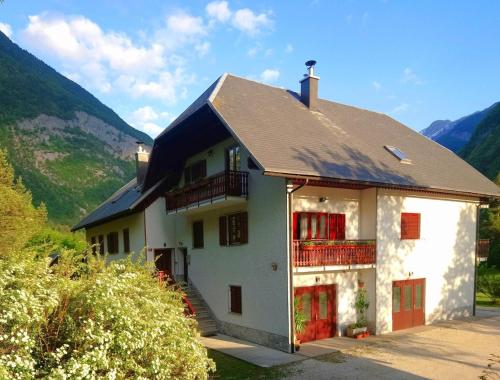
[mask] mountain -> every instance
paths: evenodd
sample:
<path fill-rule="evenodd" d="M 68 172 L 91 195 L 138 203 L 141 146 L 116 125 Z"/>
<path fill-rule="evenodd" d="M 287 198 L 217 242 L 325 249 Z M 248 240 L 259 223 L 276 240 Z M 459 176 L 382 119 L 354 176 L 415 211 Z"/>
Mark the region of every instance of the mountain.
<path fill-rule="evenodd" d="M 434 122 L 428 127 L 421 131 L 421 133 L 444 146 L 453 151 L 464 159 L 485 175 L 494 180 L 500 172 L 500 101 L 489 107 L 454 121 L 446 120 L 438 120 Z"/>
<path fill-rule="evenodd" d="M 459 151 L 459 155 L 476 168 L 491 179 L 495 179 L 500 174 L 500 102 L 492 106 L 486 116 L 476 127 L 468 143 Z"/>
<path fill-rule="evenodd" d="M 133 177 L 135 173 L 133 158 L 137 140 L 144 141 L 148 147 L 152 145 L 152 138 L 129 125 L 114 112 L 82 87 L 62 75 L 28 52 L 21 48 L 0 32 L 0 148 L 6 149 L 15 172 L 32 192 L 35 203 L 44 202 L 48 208 L 49 219 L 57 223 L 72 224 Z"/>
<path fill-rule="evenodd" d="M 495 105 L 493 105 L 483 110 L 476 112 L 470 115 L 466 116 L 454 121 L 446 120 L 437 120 L 430 124 L 430 126 L 421 131 L 421 133 L 451 150 L 457 152 L 467 144 L 473 134 L 476 127 L 488 114 Z"/>

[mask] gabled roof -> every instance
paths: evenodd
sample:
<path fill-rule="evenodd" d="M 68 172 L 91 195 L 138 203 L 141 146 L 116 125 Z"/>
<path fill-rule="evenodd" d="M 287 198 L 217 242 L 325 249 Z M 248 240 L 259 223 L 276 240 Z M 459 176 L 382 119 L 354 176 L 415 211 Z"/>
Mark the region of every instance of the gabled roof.
<path fill-rule="evenodd" d="M 386 115 L 358 108 L 320 99 L 317 111 L 312 111 L 301 102 L 298 93 L 284 89 L 273 87 L 227 74 L 222 77 L 208 100 L 212 108 L 233 134 L 249 151 L 266 173 L 287 176 L 307 176 L 394 186 L 439 190 L 498 197 L 500 193 L 496 185 L 452 152 Z M 384 147 L 393 146 L 404 152 L 412 163 L 402 163 Z"/>
<path fill-rule="evenodd" d="M 246 147 L 265 174 L 289 177 L 308 177 L 395 187 L 431 190 L 486 196 L 500 197 L 500 188 L 452 152 L 386 115 L 322 99 L 318 100 L 318 111 L 312 111 L 301 102 L 299 93 L 267 85 L 225 73 L 219 78 L 155 139 L 147 174 L 144 189 L 138 188 L 132 180 L 73 228 L 77 229 L 92 226 L 135 211 L 142 202 L 160 188 L 167 188 L 175 184 L 185 158 L 177 154 L 180 143 L 184 142 L 182 149 L 184 155 L 189 155 L 204 144 L 208 146 L 218 140 L 232 136 Z M 406 155 L 407 160 L 399 161 L 387 147 L 395 147 Z"/>

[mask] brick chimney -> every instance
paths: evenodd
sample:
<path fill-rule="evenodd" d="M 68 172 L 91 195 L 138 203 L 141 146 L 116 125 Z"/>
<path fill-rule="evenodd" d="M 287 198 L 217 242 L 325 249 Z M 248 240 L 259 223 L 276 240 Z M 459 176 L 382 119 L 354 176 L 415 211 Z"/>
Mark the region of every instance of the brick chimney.
<path fill-rule="evenodd" d="M 136 168 L 137 184 L 142 185 L 145 178 L 148 165 L 149 157 L 149 153 L 144 149 L 142 141 L 137 141 L 138 148 L 135 154 L 136 164 Z"/>
<path fill-rule="evenodd" d="M 318 83 L 320 78 L 314 75 L 314 66 L 316 65 L 316 61 L 312 60 L 308 60 L 305 64 L 309 72 L 303 76 L 306 76 L 300 81 L 301 85 L 301 100 L 309 109 L 313 110 L 317 110 L 318 98 Z"/>

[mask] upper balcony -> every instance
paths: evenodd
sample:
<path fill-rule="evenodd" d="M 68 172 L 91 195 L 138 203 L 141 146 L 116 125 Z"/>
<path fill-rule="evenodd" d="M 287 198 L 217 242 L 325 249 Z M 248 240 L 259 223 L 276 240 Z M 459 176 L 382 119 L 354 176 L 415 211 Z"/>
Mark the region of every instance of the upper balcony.
<path fill-rule="evenodd" d="M 376 264 L 376 244 L 375 240 L 339 240 L 331 241 L 297 240 L 293 242 L 293 259 L 295 267 L 322 267 L 322 270 L 327 269 L 343 269 L 343 267 L 370 268 Z"/>
<path fill-rule="evenodd" d="M 180 189 L 166 193 L 166 207 L 169 214 L 188 211 L 210 206 L 213 208 L 225 201 L 236 203 L 240 203 L 247 200 L 248 196 L 248 172 L 238 171 L 224 171 L 199 181 L 185 186 Z"/>

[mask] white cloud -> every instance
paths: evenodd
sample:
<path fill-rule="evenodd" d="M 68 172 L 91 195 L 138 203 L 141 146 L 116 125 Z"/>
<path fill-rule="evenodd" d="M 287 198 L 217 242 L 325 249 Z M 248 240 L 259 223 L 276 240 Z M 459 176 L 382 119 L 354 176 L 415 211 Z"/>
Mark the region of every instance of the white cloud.
<path fill-rule="evenodd" d="M 203 57 L 207 55 L 209 53 L 211 44 L 207 41 L 204 42 L 199 44 L 195 46 L 195 49 L 198 54 L 199 57 Z"/>
<path fill-rule="evenodd" d="M 372 85 L 375 90 L 375 91 L 379 91 L 382 87 L 382 86 L 378 81 L 374 81 L 373 80 Z"/>
<path fill-rule="evenodd" d="M 401 103 L 401 104 L 392 109 L 389 113 L 390 114 L 394 114 L 394 115 L 402 113 L 408 111 L 409 107 L 410 106 L 406 103 Z"/>
<path fill-rule="evenodd" d="M 169 113 L 165 112 L 158 113 L 150 106 L 144 106 L 134 110 L 128 119 L 130 124 L 136 128 L 148 134 L 153 137 L 155 137 L 162 132 L 167 125 L 174 119 Z"/>
<path fill-rule="evenodd" d="M 416 74 L 410 67 L 408 67 L 403 70 L 401 81 L 403 83 L 407 83 L 411 84 L 420 85 L 423 83 L 419 77 Z"/>
<path fill-rule="evenodd" d="M 232 20 L 232 25 L 237 29 L 251 36 L 259 35 L 264 29 L 268 29 L 272 27 L 272 21 L 269 16 L 265 13 L 256 14 L 251 10 L 247 8 L 243 8 L 236 11 Z"/>
<path fill-rule="evenodd" d="M 187 37 L 205 35 L 207 32 L 206 28 L 201 17 L 192 16 L 186 13 L 181 12 L 177 14 L 172 15 L 167 18 L 167 27 L 170 33 L 174 33 L 172 37 L 178 36 Z"/>
<path fill-rule="evenodd" d="M 265 69 L 260 75 L 260 79 L 265 82 L 270 83 L 277 81 L 280 75 L 280 74 L 279 70 L 275 69 Z"/>
<path fill-rule="evenodd" d="M 12 28 L 9 24 L 1 22 L 0 23 L 0 31 L 4 33 L 7 37 L 11 38 L 13 33 Z"/>
<path fill-rule="evenodd" d="M 229 9 L 227 1 L 214 1 L 207 4 L 206 9 L 207 14 L 212 18 L 217 20 L 221 22 L 225 22 L 229 20 L 232 14 L 231 10 Z"/>
<path fill-rule="evenodd" d="M 292 44 L 288 43 L 286 46 L 285 51 L 285 53 L 292 53 L 294 50 L 294 48 Z"/>
<path fill-rule="evenodd" d="M 252 58 L 256 56 L 256 55 L 261 49 L 261 47 L 260 46 L 256 46 L 251 48 L 247 51 L 247 55 Z"/>

